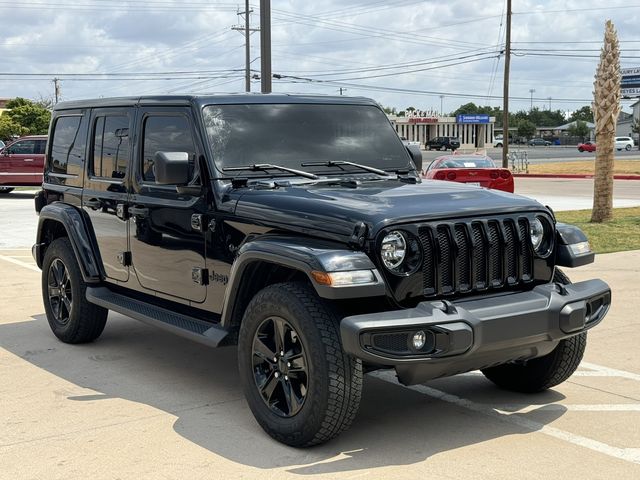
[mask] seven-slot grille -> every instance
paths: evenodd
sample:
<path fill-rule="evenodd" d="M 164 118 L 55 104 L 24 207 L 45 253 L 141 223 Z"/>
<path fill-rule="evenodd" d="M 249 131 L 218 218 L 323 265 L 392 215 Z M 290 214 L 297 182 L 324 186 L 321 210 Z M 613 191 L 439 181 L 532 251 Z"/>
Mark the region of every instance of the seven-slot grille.
<path fill-rule="evenodd" d="M 472 220 L 419 226 L 418 233 L 424 254 L 422 267 L 424 295 L 429 296 L 444 294 L 464 293 L 491 288 L 499 288 L 532 281 L 533 255 L 530 244 L 528 219 L 523 217 L 482 220 Z"/>

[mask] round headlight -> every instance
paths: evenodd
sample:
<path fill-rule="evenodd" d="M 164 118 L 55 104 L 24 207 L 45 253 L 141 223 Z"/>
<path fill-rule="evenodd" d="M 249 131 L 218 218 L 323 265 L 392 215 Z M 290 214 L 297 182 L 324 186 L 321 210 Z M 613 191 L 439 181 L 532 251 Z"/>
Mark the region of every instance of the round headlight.
<path fill-rule="evenodd" d="M 530 221 L 530 236 L 532 245 L 535 251 L 538 251 L 543 242 L 545 230 L 543 224 L 537 217 Z"/>
<path fill-rule="evenodd" d="M 392 231 L 383 238 L 381 246 L 381 257 L 385 266 L 391 270 L 396 269 L 401 265 L 405 258 L 407 250 L 407 245 L 406 240 L 403 234 L 397 231 Z"/>

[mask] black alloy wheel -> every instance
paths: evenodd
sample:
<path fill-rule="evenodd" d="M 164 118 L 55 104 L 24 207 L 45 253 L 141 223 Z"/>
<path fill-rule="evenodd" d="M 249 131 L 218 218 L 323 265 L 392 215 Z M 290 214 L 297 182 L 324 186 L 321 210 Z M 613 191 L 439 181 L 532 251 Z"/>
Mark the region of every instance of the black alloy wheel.
<path fill-rule="evenodd" d="M 48 300 L 56 323 L 60 326 L 66 325 L 69 321 L 73 306 L 73 297 L 72 293 L 71 282 L 67 268 L 60 258 L 55 258 L 49 268 L 47 285 L 48 283 Z"/>
<path fill-rule="evenodd" d="M 295 416 L 300 410 L 304 404 L 309 387 L 308 362 L 304 347 L 298 334 L 288 322 L 281 317 L 271 316 L 263 321 L 256 331 L 253 341 L 252 356 L 253 374 L 255 383 L 263 400 L 270 410 L 281 417 L 288 418 Z"/>

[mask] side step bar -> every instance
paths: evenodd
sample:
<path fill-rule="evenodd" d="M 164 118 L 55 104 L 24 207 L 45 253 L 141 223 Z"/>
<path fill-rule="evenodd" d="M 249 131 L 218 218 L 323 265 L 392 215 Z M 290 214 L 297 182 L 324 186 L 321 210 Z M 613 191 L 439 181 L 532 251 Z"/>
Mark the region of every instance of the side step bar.
<path fill-rule="evenodd" d="M 184 337 L 216 348 L 229 332 L 220 326 L 192 317 L 173 312 L 164 308 L 159 307 L 152 304 L 127 297 L 114 292 L 105 287 L 86 287 L 86 298 L 90 302 L 130 317 L 147 324 L 155 326 Z"/>

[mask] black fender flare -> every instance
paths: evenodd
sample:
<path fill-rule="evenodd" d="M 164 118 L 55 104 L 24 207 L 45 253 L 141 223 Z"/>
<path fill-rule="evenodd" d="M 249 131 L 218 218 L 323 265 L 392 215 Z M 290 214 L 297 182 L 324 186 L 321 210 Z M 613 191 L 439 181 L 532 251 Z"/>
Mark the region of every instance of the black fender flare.
<path fill-rule="evenodd" d="M 332 300 L 367 297 L 384 296 L 386 292 L 384 280 L 367 254 L 361 251 L 349 250 L 346 246 L 335 242 L 283 235 L 269 235 L 247 242 L 238 250 L 238 254 L 232 266 L 223 304 L 221 323 L 225 327 L 231 324 L 238 295 L 247 267 L 255 262 L 264 262 L 297 270 L 306 276 L 318 295 L 322 298 Z M 317 284 L 311 275 L 312 271 L 328 272 L 352 271 L 355 270 L 373 270 L 377 283 L 345 287 L 334 287 Z"/>
<path fill-rule="evenodd" d="M 558 222 L 556 225 L 557 236 L 556 241 L 557 246 L 556 253 L 556 265 L 571 268 L 593 263 L 596 254 L 590 248 L 587 237 L 581 229 L 573 225 Z"/>
<path fill-rule="evenodd" d="M 48 243 L 45 233 L 47 222 L 55 221 L 64 227 L 77 259 L 84 281 L 90 283 L 96 283 L 101 281 L 100 265 L 96 257 L 90 235 L 82 213 L 77 207 L 60 202 L 56 202 L 45 206 L 40 210 L 36 243 L 33 248 L 33 255 L 39 268 L 42 268 L 44 251 Z"/>

